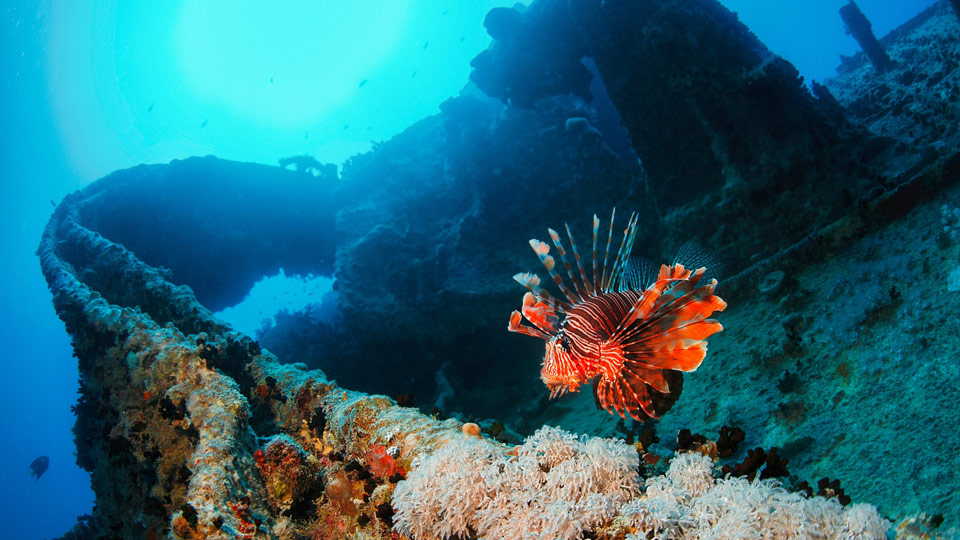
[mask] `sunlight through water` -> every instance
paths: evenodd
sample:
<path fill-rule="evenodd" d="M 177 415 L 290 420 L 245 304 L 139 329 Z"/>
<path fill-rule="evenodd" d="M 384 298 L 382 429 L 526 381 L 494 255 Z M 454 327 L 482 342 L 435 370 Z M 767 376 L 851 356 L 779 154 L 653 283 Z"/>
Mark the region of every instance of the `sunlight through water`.
<path fill-rule="evenodd" d="M 177 59 L 186 83 L 200 98 L 229 109 L 234 115 L 280 127 L 301 128 L 310 126 L 353 97 L 364 80 L 389 56 L 401 37 L 408 13 L 408 3 L 401 1 L 381 2 L 369 0 L 347 2 L 321 1 L 287 1 L 285 10 L 271 3 L 249 3 L 245 9 L 236 9 L 234 1 L 185 2 L 178 13 L 175 35 Z"/>

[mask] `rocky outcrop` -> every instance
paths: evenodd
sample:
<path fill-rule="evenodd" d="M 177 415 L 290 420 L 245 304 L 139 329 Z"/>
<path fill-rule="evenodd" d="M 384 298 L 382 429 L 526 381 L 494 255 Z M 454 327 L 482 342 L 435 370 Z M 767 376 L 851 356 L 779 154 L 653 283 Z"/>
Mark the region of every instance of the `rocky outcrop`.
<path fill-rule="evenodd" d="M 513 273 L 535 269 L 527 239 L 543 236 L 547 225 L 559 226 L 566 220 L 586 241 L 593 209 L 605 214 L 611 206 L 634 208 L 645 198 L 644 186 L 605 145 L 597 132 L 574 132 L 564 129 L 565 120 L 576 113 L 558 100 L 537 109 L 506 108 L 486 97 L 460 96 L 443 104 L 441 114 L 424 120 L 367 155 L 356 157 L 343 167 L 345 205 L 337 214 L 336 290 L 340 296 L 348 357 L 355 357 L 358 350 L 371 370 L 362 375 L 369 390 L 414 394 L 425 397 L 432 395 L 436 368 L 447 359 L 458 358 L 456 369 L 465 378 L 477 366 L 486 366 L 488 374 L 478 374 L 471 387 L 483 382 L 496 383 L 497 374 L 512 364 L 505 356 L 493 358 L 473 344 L 486 343 L 505 349 L 518 343 L 503 334 L 509 312 L 503 309 L 518 303 L 522 289 L 510 279 Z M 333 370 L 330 375 L 347 384 L 359 383 L 357 370 Z M 645 217 L 645 239 L 651 239 L 653 215 Z"/>
<path fill-rule="evenodd" d="M 252 283 L 283 268 L 290 274 L 307 273 L 331 275 L 334 263 L 333 214 L 338 205 L 333 196 L 338 179 L 296 173 L 258 164 L 238 163 L 206 157 L 187 159 L 160 166 L 143 165 L 113 174 L 86 189 L 84 204 L 78 207 L 78 219 L 104 237 L 135 252 L 140 260 L 154 267 L 168 269 L 170 282 L 189 285 L 204 306 L 215 312 L 242 300 Z M 112 277 L 104 274 L 101 278 L 108 282 Z"/>
<path fill-rule="evenodd" d="M 522 14 L 514 7 L 512 16 L 490 14 L 486 22 L 512 20 L 511 32 L 491 32 L 495 43 L 474 62 L 472 78 L 484 91 L 518 107 L 535 107 L 538 99 L 565 93 L 585 95 L 579 77 L 557 75 L 583 72 L 582 57 L 589 57 L 595 64 L 647 174 L 650 197 L 644 206 L 660 212 L 664 243 L 674 248 L 693 238 L 721 253 L 734 273 L 746 267 L 751 255 L 767 256 L 847 213 L 872 184 L 868 162 L 879 147 L 862 130 L 848 124 L 837 103 L 823 85 L 815 85 L 812 95 L 792 64 L 770 52 L 733 14 L 714 0 L 642 2 L 577 1 L 538 1 Z M 530 73 L 539 81 L 554 81 L 549 85 L 531 87 L 522 83 Z"/>

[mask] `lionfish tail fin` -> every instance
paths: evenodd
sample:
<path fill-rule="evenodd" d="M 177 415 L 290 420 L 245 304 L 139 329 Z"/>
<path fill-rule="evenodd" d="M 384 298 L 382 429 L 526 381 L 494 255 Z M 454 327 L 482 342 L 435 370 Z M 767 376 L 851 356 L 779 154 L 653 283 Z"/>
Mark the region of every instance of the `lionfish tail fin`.
<path fill-rule="evenodd" d="M 681 264 L 688 268 L 699 268 L 703 267 L 707 269 L 704 279 L 715 279 L 719 282 L 723 276 L 724 264 L 715 253 L 696 242 L 691 240 L 681 245 L 674 260 L 674 264 Z"/>
<path fill-rule="evenodd" d="M 623 287 L 628 290 L 642 291 L 649 285 L 656 281 L 659 273 L 659 266 L 650 260 L 642 257 L 631 257 L 628 261 L 624 271 L 623 282 Z"/>

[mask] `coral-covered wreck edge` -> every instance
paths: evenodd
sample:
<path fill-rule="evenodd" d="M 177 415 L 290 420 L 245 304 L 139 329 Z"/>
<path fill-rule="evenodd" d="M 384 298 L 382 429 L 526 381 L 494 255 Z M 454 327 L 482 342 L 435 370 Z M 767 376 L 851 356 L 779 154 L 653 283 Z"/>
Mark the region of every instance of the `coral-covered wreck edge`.
<path fill-rule="evenodd" d="M 714 480 L 709 458 L 678 458 L 666 474 L 648 479 L 648 492 L 641 496 L 637 449 L 617 440 L 575 436 L 556 428 L 544 428 L 514 448 L 478 436 L 457 420 L 438 421 L 385 397 L 344 390 L 318 370 L 309 371 L 301 364 L 282 364 L 250 338 L 217 321 L 186 286 L 173 285 L 165 271 L 143 263 L 132 252 L 82 225 L 83 208 L 114 180 L 109 177 L 67 198 L 56 210 L 43 235 L 38 254 L 59 315 L 72 337 L 81 375 L 75 434 L 79 464 L 90 472 L 98 505 L 66 538 L 338 538 L 362 532 L 368 538 L 426 538 L 457 533 L 509 538 L 549 531 L 550 537 L 579 538 L 587 530 L 597 539 L 719 527 L 732 531 L 748 522 L 752 504 L 777 506 L 776 519 L 761 526 L 782 527 L 785 533 L 812 527 L 863 538 L 878 537 L 889 525 L 872 506 L 862 504 L 843 509 L 837 501 L 788 493 L 771 481 Z M 748 506 L 732 511 L 710 500 L 740 491 Z M 692 512 L 696 505 L 714 504 L 710 514 Z"/>
<path fill-rule="evenodd" d="M 91 473 L 98 504 L 92 517 L 70 535 L 111 538 L 158 537 L 291 537 L 293 526 L 277 526 L 305 511 L 293 507 L 307 497 L 318 497 L 326 483 L 325 500 L 353 505 L 353 492 L 334 500 L 329 488 L 337 473 L 366 462 L 377 445 L 401 445 L 397 469 L 451 437 L 464 437 L 457 420 L 437 421 L 384 397 L 342 390 L 319 370 L 308 371 L 303 365 L 284 365 L 246 336 L 224 325 L 195 299 L 189 287 L 171 284 L 162 270 L 142 263 L 133 253 L 78 223 L 82 207 L 104 187 L 101 182 L 68 197 L 56 210 L 43 235 L 38 254 L 59 315 L 72 337 L 81 375 L 75 434 L 79 464 Z M 312 525 L 305 527 L 332 534 L 346 525 L 333 518 Z M 269 452 L 278 440 L 293 449 L 276 459 Z M 357 519 L 363 513 L 354 507 L 340 513 Z M 303 471 L 325 471 L 307 478 Z"/>

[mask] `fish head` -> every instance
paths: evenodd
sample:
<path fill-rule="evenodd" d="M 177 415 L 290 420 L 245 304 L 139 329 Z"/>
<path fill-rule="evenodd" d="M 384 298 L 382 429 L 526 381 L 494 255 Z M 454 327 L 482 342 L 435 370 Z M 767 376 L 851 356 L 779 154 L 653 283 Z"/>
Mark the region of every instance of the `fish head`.
<path fill-rule="evenodd" d="M 540 377 L 542 381 L 551 391 L 550 398 L 555 398 L 564 394 L 568 391 L 575 392 L 583 381 L 580 372 L 576 368 L 575 362 L 571 356 L 563 336 L 562 332 L 550 338 L 547 342 Z"/>

